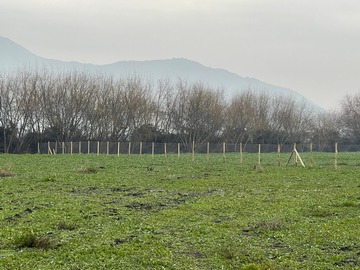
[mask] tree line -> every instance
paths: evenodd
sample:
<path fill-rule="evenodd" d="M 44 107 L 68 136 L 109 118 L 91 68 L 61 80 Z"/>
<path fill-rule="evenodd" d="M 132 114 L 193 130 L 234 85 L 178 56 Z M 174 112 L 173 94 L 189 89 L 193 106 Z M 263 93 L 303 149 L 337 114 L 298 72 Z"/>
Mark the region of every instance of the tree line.
<path fill-rule="evenodd" d="M 73 72 L 33 71 L 22 70 L 14 73 L 0 73 L 0 147 L 5 152 L 20 153 L 34 151 L 38 142 L 53 141 L 60 142 L 94 140 L 98 141 L 179 142 L 189 145 L 194 141 L 199 144 L 208 142 L 257 143 L 283 144 L 312 142 L 323 146 L 335 142 L 352 143 L 360 143 L 360 94 L 353 96 L 346 96 L 341 102 L 341 110 L 334 112 L 317 112 L 303 101 L 296 100 L 290 96 L 272 95 L 265 92 L 257 93 L 250 91 L 240 92 L 231 99 L 225 96 L 223 90 L 209 87 L 202 83 L 190 83 L 179 79 L 175 84 L 167 80 L 152 81 L 135 75 L 120 79 L 100 74 L 89 74 L 85 72 Z"/>

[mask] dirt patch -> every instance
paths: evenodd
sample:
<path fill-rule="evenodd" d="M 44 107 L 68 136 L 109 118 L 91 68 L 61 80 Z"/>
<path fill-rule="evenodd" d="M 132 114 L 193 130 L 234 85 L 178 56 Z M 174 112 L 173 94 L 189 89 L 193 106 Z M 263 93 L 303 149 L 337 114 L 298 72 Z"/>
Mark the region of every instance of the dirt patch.
<path fill-rule="evenodd" d="M 125 194 L 125 196 L 134 197 L 143 197 L 145 194 L 146 193 L 138 192 L 131 193 L 133 192 Z"/>
<path fill-rule="evenodd" d="M 351 257 L 348 257 L 334 264 L 338 267 L 344 268 L 342 267 L 355 267 L 360 266 L 360 261 L 359 254 L 355 255 Z"/>
<path fill-rule="evenodd" d="M 3 177 L 11 177 L 17 175 L 15 173 L 7 171 L 1 170 L 0 171 L 0 175 L 1 179 Z"/>
<path fill-rule="evenodd" d="M 113 192 L 129 192 L 135 189 L 124 186 L 119 186 L 121 187 L 116 187 L 110 188 L 110 191 Z"/>
<path fill-rule="evenodd" d="M 134 202 L 136 203 L 132 203 L 128 205 L 125 205 L 126 208 L 140 210 L 149 210 L 153 209 L 153 205 L 148 203 L 142 203 Z"/>
<path fill-rule="evenodd" d="M 114 246 L 127 243 L 131 241 L 136 237 L 132 235 L 126 238 L 118 238 L 114 239 L 113 243 L 111 243 L 111 246 Z"/>
<path fill-rule="evenodd" d="M 168 205 L 160 203 L 153 204 L 149 203 L 143 203 L 136 202 L 132 203 L 124 206 L 129 209 L 142 210 L 157 210 L 164 207 L 167 207 Z"/>

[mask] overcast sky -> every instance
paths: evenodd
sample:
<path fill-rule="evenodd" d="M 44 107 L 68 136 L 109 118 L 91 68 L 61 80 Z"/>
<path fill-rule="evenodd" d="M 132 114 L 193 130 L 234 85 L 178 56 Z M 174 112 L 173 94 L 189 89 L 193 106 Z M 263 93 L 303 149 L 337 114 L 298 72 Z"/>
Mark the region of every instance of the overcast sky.
<path fill-rule="evenodd" d="M 223 68 L 245 77 L 253 77 L 269 83 L 293 89 L 321 106 L 330 109 L 336 106 L 345 94 L 360 93 L 360 0 L 184 0 L 0 0 L 0 35 L 11 39 L 40 56 L 62 60 L 72 60 L 89 63 L 106 64 L 122 60 L 142 60 L 165 59 L 177 57 L 187 58 L 215 68 Z"/>

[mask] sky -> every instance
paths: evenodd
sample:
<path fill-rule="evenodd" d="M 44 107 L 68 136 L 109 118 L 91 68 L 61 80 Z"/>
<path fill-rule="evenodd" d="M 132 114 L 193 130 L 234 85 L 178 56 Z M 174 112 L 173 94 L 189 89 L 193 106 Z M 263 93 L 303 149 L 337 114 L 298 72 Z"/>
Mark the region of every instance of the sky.
<path fill-rule="evenodd" d="M 21 45 L 39 56 L 67 61 L 77 61 L 85 63 L 106 64 L 124 60 L 144 60 L 165 59 L 181 57 L 196 61 L 206 66 L 225 69 L 244 77 L 252 77 L 276 85 L 293 89 L 317 104 L 329 110 L 337 108 L 345 95 L 360 94 L 360 0 L 354 0 L 150 0 L 0 0 L 0 35 L 8 38 Z"/>

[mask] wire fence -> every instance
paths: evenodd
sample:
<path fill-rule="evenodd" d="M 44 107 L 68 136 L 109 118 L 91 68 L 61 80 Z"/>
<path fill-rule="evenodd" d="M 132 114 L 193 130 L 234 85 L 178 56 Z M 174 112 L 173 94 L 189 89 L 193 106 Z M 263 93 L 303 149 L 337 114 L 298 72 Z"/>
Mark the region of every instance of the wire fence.
<path fill-rule="evenodd" d="M 292 164 L 305 167 L 304 164 L 312 166 L 335 166 L 335 167 L 348 165 L 355 166 L 360 166 L 360 145 L 341 144 L 327 145 L 322 145 L 310 143 L 306 144 L 288 144 L 284 145 L 274 144 L 227 143 L 194 143 L 189 144 L 183 143 L 165 143 L 143 142 L 113 142 L 91 141 L 83 142 L 52 142 L 38 143 L 37 148 L 37 154 L 62 155 L 76 155 L 83 154 L 96 155 L 139 156 L 145 156 L 150 158 L 151 160 L 162 155 L 165 159 L 178 159 L 189 160 L 192 156 L 192 161 L 208 160 L 241 163 L 253 165 L 271 165 L 280 166 Z"/>
<path fill-rule="evenodd" d="M 37 154 L 106 154 L 111 155 L 136 154 L 140 155 L 147 154 L 155 155 L 158 154 L 164 155 L 169 154 L 178 154 L 195 153 L 193 154 L 237 153 L 241 152 L 248 153 L 269 153 L 281 151 L 283 153 L 291 153 L 295 147 L 299 153 L 304 152 L 335 152 L 336 149 L 339 152 L 360 152 L 360 145 L 339 144 L 329 145 L 321 145 L 309 143 L 307 144 L 298 144 L 294 146 L 293 144 L 280 145 L 274 144 L 260 144 L 238 143 L 194 143 L 190 144 L 182 143 L 165 143 L 143 142 L 114 142 L 92 141 L 84 142 L 52 142 L 38 143 Z"/>

